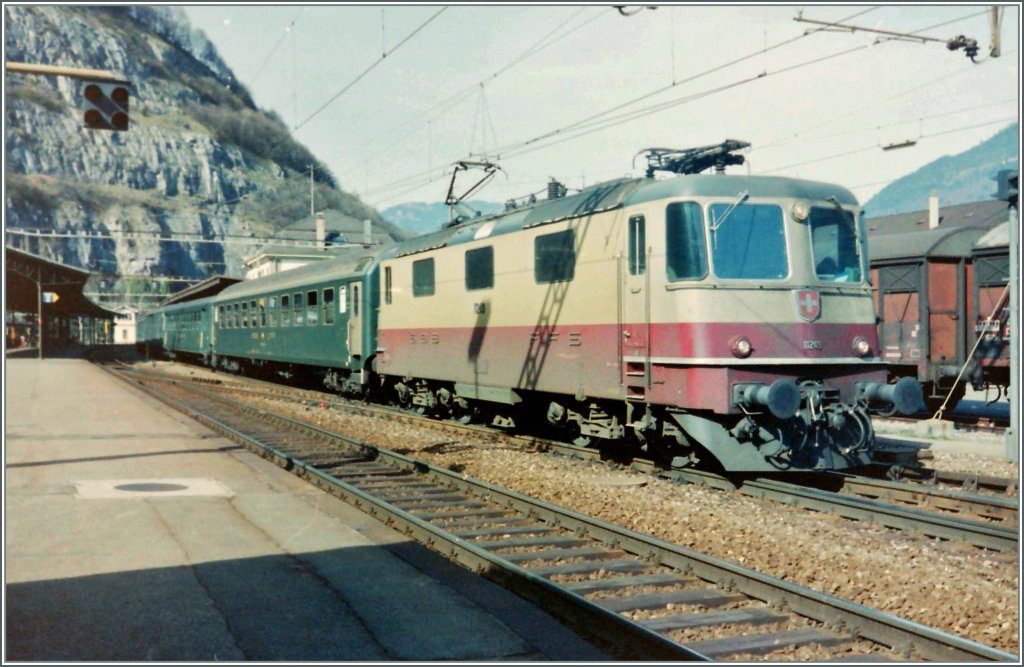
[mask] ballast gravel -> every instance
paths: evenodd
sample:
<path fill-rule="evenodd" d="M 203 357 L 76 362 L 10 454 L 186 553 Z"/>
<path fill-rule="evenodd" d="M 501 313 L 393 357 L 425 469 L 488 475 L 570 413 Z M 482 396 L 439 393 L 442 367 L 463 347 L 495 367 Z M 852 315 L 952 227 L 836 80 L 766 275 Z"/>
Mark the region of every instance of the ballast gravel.
<path fill-rule="evenodd" d="M 722 491 L 694 485 L 680 485 L 624 469 L 613 472 L 605 465 L 523 450 L 494 438 L 467 439 L 454 443 L 450 434 L 385 418 L 347 414 L 327 409 L 298 407 L 285 401 L 238 397 L 250 402 L 498 485 L 790 581 L 1013 653 L 1019 649 L 1019 569 L 1017 556 L 990 552 L 963 544 L 942 542 Z M 1017 467 L 987 470 L 984 461 L 966 459 L 966 472 L 1017 477 Z M 935 467 L 955 469 L 962 456 L 944 457 Z M 211 374 L 191 368 L 189 375 Z"/>

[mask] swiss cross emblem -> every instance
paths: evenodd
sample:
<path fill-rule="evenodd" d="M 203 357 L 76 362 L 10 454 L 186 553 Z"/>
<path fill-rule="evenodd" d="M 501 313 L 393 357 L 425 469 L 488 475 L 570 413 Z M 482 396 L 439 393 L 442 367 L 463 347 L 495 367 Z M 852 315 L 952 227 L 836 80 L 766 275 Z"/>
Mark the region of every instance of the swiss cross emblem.
<path fill-rule="evenodd" d="M 810 322 L 815 321 L 820 315 L 820 297 L 818 291 L 813 289 L 795 290 L 795 296 L 798 314 L 804 320 Z"/>

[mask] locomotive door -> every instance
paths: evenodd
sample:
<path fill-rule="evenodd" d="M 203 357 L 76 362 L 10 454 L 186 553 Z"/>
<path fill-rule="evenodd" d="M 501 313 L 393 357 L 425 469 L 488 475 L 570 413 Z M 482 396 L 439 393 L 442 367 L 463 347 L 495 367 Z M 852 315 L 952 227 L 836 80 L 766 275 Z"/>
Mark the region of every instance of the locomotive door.
<path fill-rule="evenodd" d="M 363 334 L 362 321 L 362 310 L 360 301 L 362 289 L 362 281 L 353 281 L 349 286 L 349 293 L 351 300 L 349 312 L 348 327 L 349 355 L 357 357 L 362 357 L 362 338 Z"/>
<path fill-rule="evenodd" d="M 643 215 L 630 216 L 627 225 L 627 252 L 625 258 L 625 267 L 620 260 L 619 267 L 621 302 L 620 335 L 623 380 L 628 398 L 643 399 L 650 384 L 650 278 L 648 270 L 650 251 L 646 244 L 645 220 Z"/>

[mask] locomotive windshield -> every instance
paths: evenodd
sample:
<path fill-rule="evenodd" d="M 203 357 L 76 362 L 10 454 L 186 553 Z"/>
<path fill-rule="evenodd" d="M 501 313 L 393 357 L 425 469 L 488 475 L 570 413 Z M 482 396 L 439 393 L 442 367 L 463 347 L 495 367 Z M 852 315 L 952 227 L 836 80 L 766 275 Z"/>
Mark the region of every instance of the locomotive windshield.
<path fill-rule="evenodd" d="M 817 278 L 824 281 L 839 282 L 858 282 L 862 280 L 861 262 L 859 254 L 855 223 L 853 214 L 837 207 L 811 207 L 809 221 L 813 250 L 813 257 Z"/>
<path fill-rule="evenodd" d="M 709 226 L 712 230 L 711 238 L 712 264 L 715 275 L 721 278 L 766 280 L 785 279 L 789 272 L 782 208 L 775 205 L 737 202 L 733 204 L 727 203 L 714 203 L 709 208 Z"/>

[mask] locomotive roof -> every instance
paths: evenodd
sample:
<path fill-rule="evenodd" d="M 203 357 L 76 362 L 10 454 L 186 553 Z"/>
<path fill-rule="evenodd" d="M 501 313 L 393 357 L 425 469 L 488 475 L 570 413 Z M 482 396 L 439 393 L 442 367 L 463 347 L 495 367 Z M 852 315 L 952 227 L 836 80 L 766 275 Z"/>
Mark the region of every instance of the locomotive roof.
<path fill-rule="evenodd" d="M 869 253 L 872 261 L 911 258 L 961 258 L 970 256 L 975 243 L 985 232 L 985 228 L 975 227 L 954 227 L 952 228 L 941 228 L 909 234 L 889 234 L 872 237 L 869 241 Z"/>
<path fill-rule="evenodd" d="M 398 244 L 394 255 L 400 257 L 446 246 L 518 231 L 542 225 L 591 215 L 645 202 L 681 197 L 721 197 L 733 199 L 745 191 L 751 198 L 768 197 L 794 198 L 820 201 L 832 196 L 842 205 L 858 206 L 858 202 L 849 190 L 832 184 L 782 177 L 717 175 L 686 175 L 664 180 L 649 178 L 627 178 L 610 181 L 586 188 L 574 195 L 548 200 L 523 208 L 510 210 L 421 236 Z"/>
<path fill-rule="evenodd" d="M 1004 222 L 990 230 L 975 243 L 974 250 L 981 250 L 997 248 L 1008 248 L 1009 242 L 1009 222 Z"/>
<path fill-rule="evenodd" d="M 259 278 L 247 280 L 227 288 L 220 293 L 218 300 L 227 299 L 243 298 L 271 291 L 285 290 L 297 287 L 303 287 L 312 283 L 350 276 L 356 272 L 356 267 L 363 258 L 375 255 L 380 252 L 379 248 L 366 249 L 359 247 L 335 258 L 312 262 L 305 265 Z"/>

